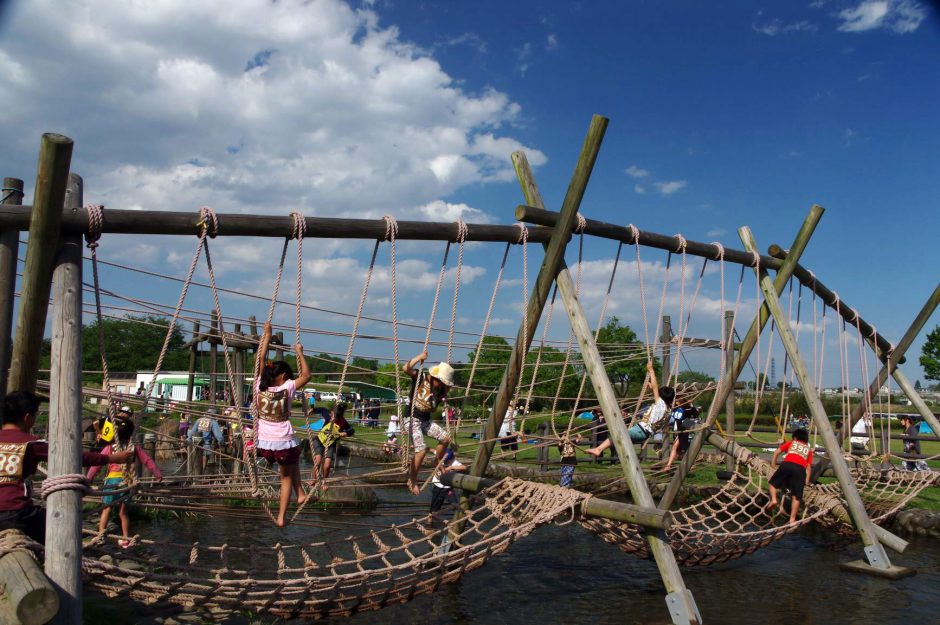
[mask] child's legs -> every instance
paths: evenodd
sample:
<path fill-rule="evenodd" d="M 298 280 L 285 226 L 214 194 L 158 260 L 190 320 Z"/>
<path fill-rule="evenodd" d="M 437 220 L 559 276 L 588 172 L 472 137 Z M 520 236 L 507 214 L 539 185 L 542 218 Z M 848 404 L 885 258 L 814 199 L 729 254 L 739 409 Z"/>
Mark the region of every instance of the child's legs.
<path fill-rule="evenodd" d="M 673 463 L 676 459 L 678 455 L 680 442 L 678 436 L 673 443 L 667 463 L 666 468 L 671 467 Z"/>
<path fill-rule="evenodd" d="M 99 522 L 99 533 L 103 533 L 106 529 L 109 521 L 111 508 L 110 507 L 106 507 L 102 510 Z"/>
<path fill-rule="evenodd" d="M 324 480 L 328 478 L 330 474 L 332 463 L 331 457 L 326 457 L 323 462 L 323 478 Z"/>
<path fill-rule="evenodd" d="M 312 473 L 314 482 L 318 481 L 320 474 L 321 469 L 323 462 L 323 456 L 318 454 L 314 457 Z"/>
<path fill-rule="evenodd" d="M 281 526 L 285 525 L 286 515 L 287 509 L 290 501 L 292 486 L 294 481 L 293 474 L 294 466 L 279 464 L 280 485 L 279 502 L 279 511 L 277 519 L 277 525 Z"/>
<path fill-rule="evenodd" d="M 770 506 L 776 505 L 778 498 L 778 489 L 772 484 L 769 485 L 770 497 Z"/>
<path fill-rule="evenodd" d="M 797 520 L 798 512 L 801 505 L 801 499 L 795 497 L 791 497 L 791 507 L 790 524 L 795 523 Z"/>
<path fill-rule="evenodd" d="M 130 521 L 128 508 L 126 503 L 121 503 L 119 507 L 118 513 L 121 525 L 122 531 L 122 535 L 127 538 L 130 534 Z"/>

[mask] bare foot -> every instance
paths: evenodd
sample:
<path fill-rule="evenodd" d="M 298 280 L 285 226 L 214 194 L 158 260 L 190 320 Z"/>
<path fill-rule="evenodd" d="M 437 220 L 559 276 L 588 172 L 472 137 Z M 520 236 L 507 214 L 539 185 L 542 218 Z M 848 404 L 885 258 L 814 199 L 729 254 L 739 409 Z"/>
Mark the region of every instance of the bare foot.
<path fill-rule="evenodd" d="M 409 478 L 407 482 L 407 487 L 415 497 L 420 495 L 420 489 L 416 482 Z"/>
<path fill-rule="evenodd" d="M 275 522 L 275 524 L 278 528 L 282 528 L 286 527 L 287 523 L 285 518 L 283 516 L 279 516 Z"/>
<path fill-rule="evenodd" d="M 299 505 L 302 504 L 308 499 L 309 495 L 303 494 L 298 494 L 297 497 L 297 502 Z"/>
<path fill-rule="evenodd" d="M 776 513 L 774 509 L 777 505 L 777 501 L 771 500 L 764 508 L 764 513 L 770 515 L 768 516 L 772 516 Z"/>
<path fill-rule="evenodd" d="M 328 489 L 329 491 L 329 487 L 325 482 L 321 484 L 320 487 L 321 492 L 326 492 Z"/>
<path fill-rule="evenodd" d="M 591 455 L 595 457 L 600 457 L 602 453 L 602 452 L 598 450 L 595 448 L 592 448 L 585 450 L 587 454 Z"/>

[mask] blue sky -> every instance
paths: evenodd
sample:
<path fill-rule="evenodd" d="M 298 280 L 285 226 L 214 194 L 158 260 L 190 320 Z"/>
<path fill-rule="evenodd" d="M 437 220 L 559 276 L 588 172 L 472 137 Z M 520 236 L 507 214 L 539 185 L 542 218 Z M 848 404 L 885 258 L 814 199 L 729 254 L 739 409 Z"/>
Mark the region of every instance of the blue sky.
<path fill-rule="evenodd" d="M 3 129 L 2 174 L 32 179 L 39 133 L 53 129 L 76 138 L 74 169 L 85 176 L 87 199 L 116 208 L 195 210 L 204 203 L 226 212 L 335 214 L 511 223 L 521 197 L 507 160 L 512 149 L 526 149 L 549 207 L 558 208 L 592 113 L 612 119 L 582 210 L 591 217 L 740 248 L 735 228 L 750 224 L 760 245 L 788 244 L 812 202 L 828 208 L 803 262 L 891 339 L 897 340 L 936 283 L 940 136 L 938 69 L 940 26 L 937 7 L 911 0 L 752 3 L 420 2 L 167 2 L 132 5 L 114 1 L 60 3 L 40 0 L 8 3 L 0 18 L 0 86 L 11 101 Z M 354 312 L 370 245 L 321 241 L 305 246 L 306 303 Z M 222 281 L 234 289 L 268 294 L 278 243 L 219 239 L 215 252 Z M 117 237 L 101 246 L 103 257 L 175 275 L 184 274 L 193 242 Z M 424 323 L 442 250 L 435 244 L 402 246 L 403 317 Z M 458 328 L 479 332 L 500 255 L 491 245 L 467 249 Z M 615 244 L 588 241 L 584 303 L 592 320 L 599 312 Z M 711 264 L 689 333 L 712 337 L 720 334 L 718 267 Z M 512 335 L 518 323 L 521 292 L 518 250 L 514 250 L 492 331 Z M 174 303 L 178 286 L 106 270 L 102 276 L 117 292 Z M 610 309 L 642 332 L 634 266 L 625 262 Z M 644 250 L 642 257 L 651 316 L 658 304 L 666 254 Z M 387 258 L 384 249 L 368 312 L 388 317 Z M 263 305 L 232 296 L 223 305 L 232 317 L 263 314 Z M 349 319 L 310 313 L 303 325 L 348 332 Z M 308 350 L 346 351 L 342 340 L 310 335 Z M 666 309 L 678 318 L 679 282 L 674 263 Z M 389 356 L 388 342 L 362 341 L 357 353 Z M 694 354 L 691 366 L 717 372 L 716 355 Z M 826 355 L 826 384 L 839 382 L 838 356 Z M 741 314 L 753 311 L 754 283 L 749 275 Z M 686 306 L 699 268 L 698 259 L 689 261 Z M 34 40 L 15 36 L 30 24 L 44 24 Z M 725 292 L 733 299 L 738 271 L 728 268 Z M 209 296 L 196 290 L 189 303 L 204 311 Z M 551 336 L 563 341 L 567 333 L 560 313 Z M 280 307 L 277 317 L 290 326 L 290 308 Z M 449 308 L 443 305 L 437 321 L 446 327 Z M 381 334 L 388 324 L 374 323 L 363 328 Z M 531 274 L 542 256 L 532 248 Z"/>

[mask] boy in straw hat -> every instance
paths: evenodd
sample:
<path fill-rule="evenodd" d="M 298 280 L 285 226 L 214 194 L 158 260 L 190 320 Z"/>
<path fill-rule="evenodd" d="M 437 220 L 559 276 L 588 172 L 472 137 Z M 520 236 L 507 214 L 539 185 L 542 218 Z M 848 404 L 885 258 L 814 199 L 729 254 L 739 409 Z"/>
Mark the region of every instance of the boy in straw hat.
<path fill-rule="evenodd" d="M 414 446 L 414 456 L 409 470 L 408 487 L 415 496 L 420 494 L 417 476 L 426 455 L 427 447 L 424 436 L 430 436 L 439 442 L 435 452 L 437 464 L 441 462 L 447 447 L 450 443 L 450 437 L 445 429 L 431 421 L 432 413 L 445 398 L 450 387 L 454 386 L 454 371 L 450 364 L 443 362 L 428 369 L 414 369 L 417 364 L 422 363 L 429 357 L 426 350 L 407 362 L 403 370 L 413 379 L 411 392 L 410 417 L 405 423 Z"/>

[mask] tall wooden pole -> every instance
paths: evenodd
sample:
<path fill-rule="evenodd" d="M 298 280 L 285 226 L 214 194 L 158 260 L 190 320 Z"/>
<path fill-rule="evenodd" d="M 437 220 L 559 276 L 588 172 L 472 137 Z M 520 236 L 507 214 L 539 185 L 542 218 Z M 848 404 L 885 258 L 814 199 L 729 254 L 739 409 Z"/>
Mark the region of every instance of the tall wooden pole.
<path fill-rule="evenodd" d="M 49 477 L 82 473 L 81 441 L 82 391 L 81 377 L 82 365 L 82 240 L 80 236 L 70 235 L 62 237 L 56 258 L 53 279 L 53 314 L 50 395 L 49 454 L 48 467 Z M 82 494 L 76 490 L 64 490 L 50 494 L 47 500 L 46 546 L 45 571 L 59 589 L 61 610 L 53 621 L 56 625 L 82 625 L 81 565 L 82 555 Z M 82 179 L 73 173 L 69 178 L 67 211 L 82 207 Z"/>
<path fill-rule="evenodd" d="M 216 311 L 212 311 L 211 316 L 211 333 L 209 367 L 209 386 L 211 390 L 211 399 L 213 407 L 218 405 L 217 371 L 218 349 L 218 343 L 221 336 L 222 328 L 219 317 Z"/>
<path fill-rule="evenodd" d="M 864 550 L 869 564 L 876 569 L 890 569 L 892 565 L 875 531 L 874 525 L 869 517 L 853 480 L 847 463 L 843 455 L 840 442 L 836 437 L 812 379 L 799 351 L 797 342 L 790 328 L 789 321 L 780 303 L 776 289 L 766 270 L 755 268 L 766 303 L 775 321 L 778 334 L 790 359 L 793 370 L 800 383 L 800 387 L 809 407 L 812 417 L 823 443 L 855 526 L 865 546 Z M 756 251 L 757 246 L 749 227 L 739 228 L 739 235 L 747 250 Z"/>
<path fill-rule="evenodd" d="M 200 321 L 193 321 L 193 338 L 189 356 L 187 384 L 186 398 L 187 404 L 193 401 L 195 381 L 196 362 L 198 353 L 198 343 L 196 339 L 198 337 L 200 329 Z"/>
<path fill-rule="evenodd" d="M 0 398 L 6 395 L 7 380 L 12 350 L 12 324 L 16 285 L 16 274 L 19 243 L 19 230 L 5 230 L 0 232 Z M 17 205 L 22 203 L 24 184 L 22 180 L 14 178 L 4 178 L 0 198 L 5 203 Z"/>
<path fill-rule="evenodd" d="M 735 380 L 733 377 L 735 352 L 733 328 L 734 310 L 726 310 L 724 314 L 725 334 L 725 347 L 723 356 L 725 360 L 725 375 L 730 379 L 726 382 L 728 390 L 725 406 L 726 418 L 726 433 L 729 438 L 734 439 L 735 431 L 736 403 L 734 389 Z M 735 471 L 735 458 L 728 456 L 726 470 Z"/>
<path fill-rule="evenodd" d="M 525 312 L 528 322 L 521 324 L 511 351 L 510 357 L 495 399 L 493 409 L 485 426 L 483 443 L 479 446 L 469 474 L 480 476 L 484 475 L 493 451 L 500 426 L 519 381 L 523 364 L 556 275 L 562 265 L 568 240 L 608 123 L 606 118 L 595 115 L 592 120 L 568 188 L 559 220 L 553 231 Z M 525 157 L 520 151 L 513 154 L 514 163 Z"/>
<path fill-rule="evenodd" d="M 68 137 L 51 133 L 42 135 L 29 231 L 29 239 L 24 266 L 17 325 L 13 349 L 7 390 L 35 390 L 39 360 L 47 315 L 53 267 L 59 238 L 73 143 Z"/>
<path fill-rule="evenodd" d="M 610 437 L 621 460 L 621 466 L 635 503 L 645 509 L 654 508 L 655 504 L 635 450 L 622 417 L 617 399 L 582 306 L 578 298 L 576 287 L 570 274 L 562 259 L 556 281 L 573 332 L 577 339 L 585 368 L 594 388 L 595 393 L 606 421 Z M 648 528 L 645 535 L 667 592 L 666 602 L 674 624 L 701 624 L 701 618 L 691 592 L 687 589 L 664 530 Z M 544 206 L 541 196 L 524 154 L 513 154 L 513 160 L 527 203 L 540 208 Z"/>
<path fill-rule="evenodd" d="M 661 385 L 666 385 L 669 383 L 671 368 L 671 346 L 670 342 L 672 338 L 671 317 L 667 315 L 663 315 L 662 320 L 662 335 L 660 339 L 661 343 L 662 357 Z"/>
<path fill-rule="evenodd" d="M 746 334 L 735 357 L 730 376 L 726 376 L 720 381 L 706 418 L 706 425 L 712 426 L 732 390 L 733 386 L 747 362 L 756 344 L 757 338 L 771 315 L 765 302 L 760 308 Z M 822 207 L 813 205 L 799 230 L 787 256 L 781 263 L 774 280 L 775 292 L 779 295 L 787 285 L 794 269 L 824 211 Z M 669 509 L 679 492 L 681 485 L 700 453 L 703 443 L 703 437 L 697 435 L 691 439 L 690 447 L 683 460 L 678 466 L 659 504 L 660 508 Z"/>

